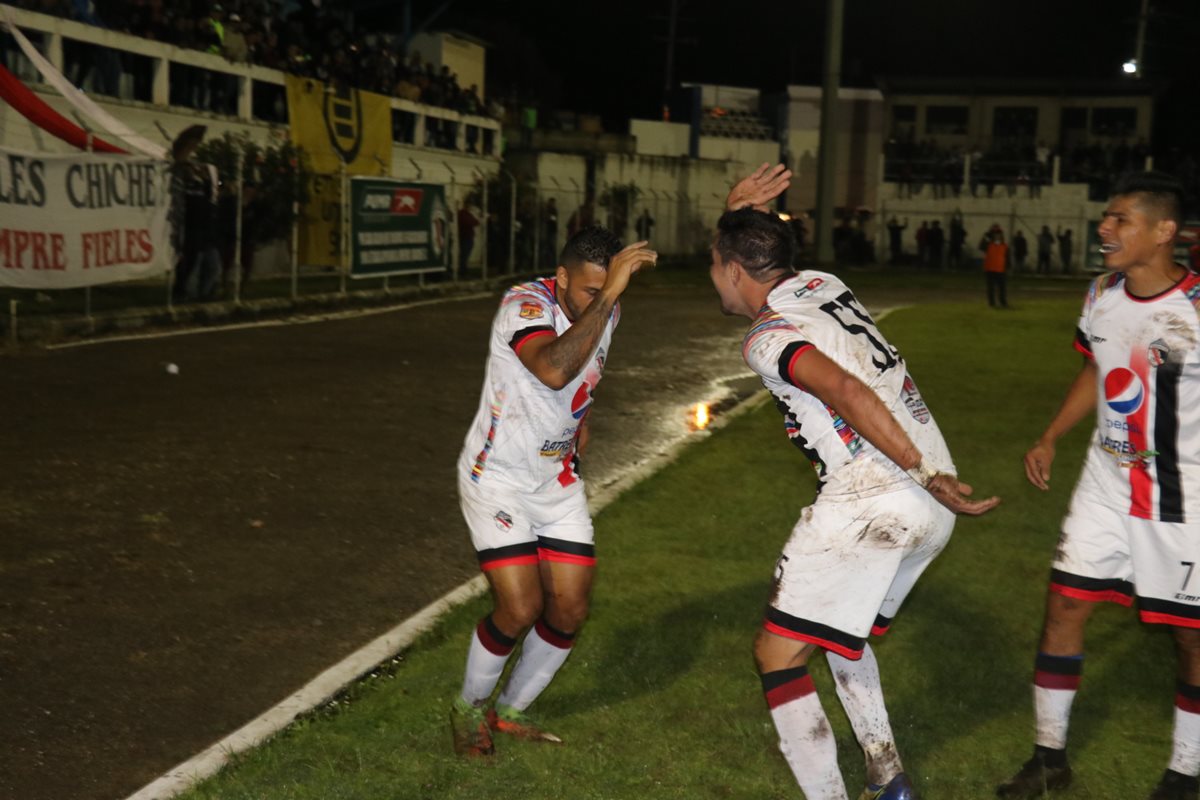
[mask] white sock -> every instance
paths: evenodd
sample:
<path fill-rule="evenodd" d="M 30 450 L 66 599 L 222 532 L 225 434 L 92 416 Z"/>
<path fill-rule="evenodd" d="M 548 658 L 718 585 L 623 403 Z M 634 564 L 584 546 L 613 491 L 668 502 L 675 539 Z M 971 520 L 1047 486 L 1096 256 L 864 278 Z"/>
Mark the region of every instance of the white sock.
<path fill-rule="evenodd" d="M 871 648 L 866 645 L 859 660 L 853 661 L 827 650 L 826 657 L 834 676 L 838 696 L 848 716 L 866 760 L 868 783 L 883 786 L 903 770 L 886 709 L 877 662 Z"/>
<path fill-rule="evenodd" d="M 1036 720 L 1036 744 L 1053 749 L 1065 749 L 1071 708 L 1081 679 L 1083 656 L 1055 656 L 1039 653 L 1035 662 L 1034 701 Z"/>
<path fill-rule="evenodd" d="M 483 706 L 490 697 L 502 673 L 508 658 L 515 646 L 515 639 L 509 637 L 494 626 L 490 615 L 480 621 L 475 630 L 468 653 L 461 696 L 466 702 L 475 706 Z"/>
<path fill-rule="evenodd" d="M 763 688 L 771 715 L 780 738 L 779 746 L 807 800 L 848 800 L 844 782 L 838 767 L 836 741 L 806 667 L 799 667 L 762 674 Z"/>
<path fill-rule="evenodd" d="M 1200 687 L 1179 683 L 1177 688 L 1173 738 L 1173 750 L 1169 769 L 1188 776 L 1200 775 Z"/>
<path fill-rule="evenodd" d="M 575 634 L 566 634 L 552 628 L 540 618 L 524 639 L 521 655 L 497 701 L 498 705 L 508 706 L 523 711 L 531 705 L 551 681 L 570 654 Z"/>

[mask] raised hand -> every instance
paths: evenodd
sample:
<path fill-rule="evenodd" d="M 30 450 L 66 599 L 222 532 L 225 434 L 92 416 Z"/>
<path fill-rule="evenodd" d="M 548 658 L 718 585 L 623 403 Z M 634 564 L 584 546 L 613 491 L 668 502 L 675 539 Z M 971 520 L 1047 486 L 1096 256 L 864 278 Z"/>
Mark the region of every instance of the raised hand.
<path fill-rule="evenodd" d="M 656 264 L 658 253 L 647 248 L 648 241 L 640 241 L 629 245 L 613 256 L 607 269 L 607 277 L 604 285 L 605 291 L 613 293 L 613 297 L 621 295 L 627 287 L 631 276 L 644 267 L 652 266 Z"/>
<path fill-rule="evenodd" d="M 735 210 L 746 207 L 751 207 L 764 212 L 769 210 L 766 204 L 780 195 L 789 187 L 792 174 L 782 163 L 772 167 L 767 163 L 763 163 L 757 170 L 737 183 L 731 190 L 726 201 L 726 210 Z"/>

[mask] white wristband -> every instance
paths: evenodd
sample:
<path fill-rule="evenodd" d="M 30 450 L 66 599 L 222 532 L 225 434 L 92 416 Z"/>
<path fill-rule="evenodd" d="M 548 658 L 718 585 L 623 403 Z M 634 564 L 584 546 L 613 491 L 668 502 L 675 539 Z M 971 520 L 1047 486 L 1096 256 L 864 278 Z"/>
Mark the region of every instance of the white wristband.
<path fill-rule="evenodd" d="M 938 473 L 937 471 L 927 466 L 922 458 L 916 466 L 908 470 L 907 473 L 916 483 L 923 487 L 927 487 Z"/>

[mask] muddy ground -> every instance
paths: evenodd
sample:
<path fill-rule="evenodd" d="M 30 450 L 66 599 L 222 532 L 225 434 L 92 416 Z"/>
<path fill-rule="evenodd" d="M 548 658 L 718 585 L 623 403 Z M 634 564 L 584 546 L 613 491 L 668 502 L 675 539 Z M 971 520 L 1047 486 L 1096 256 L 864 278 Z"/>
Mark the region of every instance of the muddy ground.
<path fill-rule="evenodd" d="M 488 330 L 496 298 L 434 304 L 348 320 L 172 337 L 20 354 L 0 359 L 0 388 L 7 410 L 0 509 L 0 797 L 24 800 L 107 800 L 123 797 L 264 711 L 322 671 L 477 572 L 455 497 L 453 471 L 461 441 L 478 402 Z M 629 293 L 607 373 L 596 394 L 592 458 L 583 471 L 593 482 L 610 480 L 686 431 L 682 407 L 709 394 L 712 379 L 742 371 L 737 346 L 742 324 L 717 314 L 711 289 L 697 282 L 689 289 L 642 284 Z"/>

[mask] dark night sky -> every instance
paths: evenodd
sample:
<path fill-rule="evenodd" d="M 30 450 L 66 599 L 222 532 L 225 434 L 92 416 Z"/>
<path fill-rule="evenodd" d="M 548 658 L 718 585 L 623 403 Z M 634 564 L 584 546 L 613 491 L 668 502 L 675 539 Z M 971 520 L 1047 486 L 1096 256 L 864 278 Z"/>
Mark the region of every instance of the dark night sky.
<path fill-rule="evenodd" d="M 846 0 L 843 85 L 874 86 L 876 75 L 1121 79 L 1120 64 L 1133 55 L 1140 0 Z M 538 0 L 455 0 L 433 27 L 466 31 L 489 42 L 489 81 L 494 88 L 512 85 L 532 87 L 554 107 L 602 114 L 610 128 L 618 129 L 629 116 L 654 116 L 662 94 L 669 0 L 609 0 L 605 3 Z M 788 83 L 820 84 L 826 5 L 824 0 L 738 0 L 732 4 L 683 0 L 675 71 L 677 80 L 777 89 Z M 1168 87 L 1159 107 L 1159 139 L 1191 141 L 1187 134 L 1200 102 L 1200 0 L 1154 0 L 1146 37 L 1146 79 Z M 438 5 L 430 0 L 414 0 L 414 23 Z"/>

